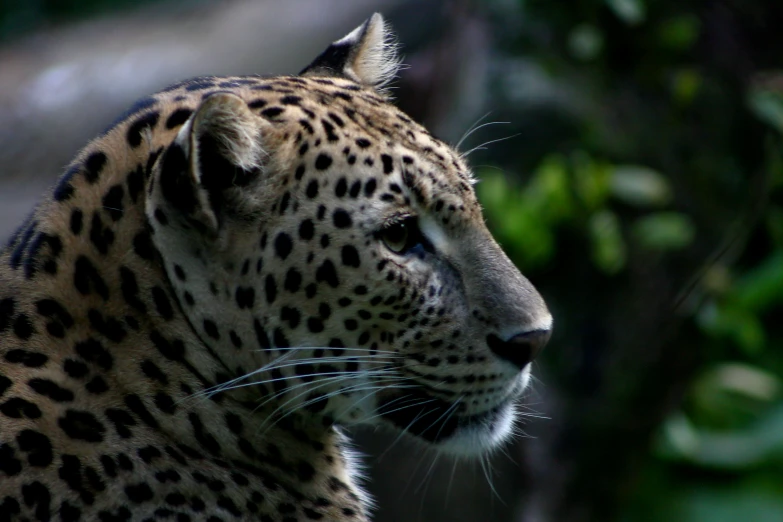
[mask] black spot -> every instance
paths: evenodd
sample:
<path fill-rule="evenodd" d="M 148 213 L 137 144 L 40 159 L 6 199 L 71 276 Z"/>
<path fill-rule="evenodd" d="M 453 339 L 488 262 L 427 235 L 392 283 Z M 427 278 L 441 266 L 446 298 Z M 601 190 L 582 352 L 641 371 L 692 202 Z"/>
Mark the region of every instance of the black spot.
<path fill-rule="evenodd" d="M 374 178 L 370 178 L 364 185 L 364 195 L 368 197 L 372 197 L 375 192 L 375 190 L 378 186 L 378 182 Z"/>
<path fill-rule="evenodd" d="M 168 223 L 168 218 L 164 211 L 160 208 L 159 207 L 155 209 L 154 214 L 155 219 L 163 226 L 166 226 Z"/>
<path fill-rule="evenodd" d="M 74 322 L 72 317 L 59 302 L 53 299 L 41 299 L 36 302 L 36 309 L 39 314 L 52 320 L 46 324 L 47 331 L 55 337 L 61 338 L 64 337 L 64 330 L 73 326 Z"/>
<path fill-rule="evenodd" d="M 80 379 L 86 376 L 89 371 L 87 365 L 79 361 L 72 359 L 66 359 L 63 364 L 63 370 L 71 377 L 76 379 Z"/>
<path fill-rule="evenodd" d="M 86 180 L 91 184 L 96 183 L 107 161 L 107 156 L 102 152 L 94 152 L 85 160 L 84 165 L 83 174 Z"/>
<path fill-rule="evenodd" d="M 137 455 L 146 463 L 150 463 L 154 460 L 162 456 L 162 454 L 159 449 L 153 446 L 149 445 L 137 450 Z"/>
<path fill-rule="evenodd" d="M 56 201 L 60 202 L 68 200 L 72 196 L 74 191 L 72 181 L 75 175 L 79 173 L 80 169 L 79 166 L 71 166 L 59 180 L 57 185 L 54 190 L 53 197 Z"/>
<path fill-rule="evenodd" d="M 13 327 L 14 334 L 21 340 L 26 340 L 30 338 L 35 331 L 31 322 L 27 315 L 23 313 L 19 314 L 14 322 Z"/>
<path fill-rule="evenodd" d="M 274 244 L 275 253 L 282 259 L 285 260 L 291 252 L 293 245 L 292 241 L 291 236 L 284 232 L 281 232 L 276 236 Z"/>
<path fill-rule="evenodd" d="M 342 198 L 346 194 L 347 190 L 347 181 L 345 177 L 341 177 L 338 181 L 335 186 L 335 197 Z"/>
<path fill-rule="evenodd" d="M 108 287 L 98 271 L 91 261 L 82 254 L 76 260 L 74 266 L 74 284 L 77 290 L 83 295 L 87 295 L 91 294 L 93 290 L 105 300 L 108 300 L 109 294 Z"/>
<path fill-rule="evenodd" d="M 72 233 L 77 236 L 80 234 L 83 228 L 83 213 L 81 209 L 76 208 L 72 210 L 70 218 L 70 229 Z"/>
<path fill-rule="evenodd" d="M 133 241 L 134 252 L 141 258 L 150 261 L 154 258 L 154 249 L 149 232 L 145 229 L 136 234 Z"/>
<path fill-rule="evenodd" d="M 282 197 L 280 201 L 279 212 L 280 215 L 283 215 L 289 206 L 291 197 L 289 192 L 285 192 Z"/>
<path fill-rule="evenodd" d="M 307 321 L 307 326 L 309 331 L 313 333 L 321 333 L 324 329 L 324 324 L 319 318 L 311 317 Z"/>
<path fill-rule="evenodd" d="M 165 125 L 167 129 L 172 129 L 181 125 L 185 123 L 188 119 L 192 113 L 192 110 L 184 108 L 180 108 L 173 112 L 168 118 Z"/>
<path fill-rule="evenodd" d="M 301 318 L 301 314 L 297 309 L 285 306 L 281 308 L 280 316 L 280 320 L 288 322 L 291 329 L 295 329 L 299 324 Z"/>
<path fill-rule="evenodd" d="M 103 378 L 99 376 L 94 376 L 90 381 L 85 384 L 85 388 L 89 393 L 96 394 L 100 394 L 104 393 L 109 390 L 108 384 L 106 382 Z"/>
<path fill-rule="evenodd" d="M 343 209 L 339 208 L 334 211 L 333 216 L 333 221 L 334 225 L 338 228 L 349 228 L 352 224 L 352 220 L 349 213 Z"/>
<path fill-rule="evenodd" d="M 368 148 L 371 144 L 371 142 L 367 139 L 363 138 L 359 138 L 355 140 L 356 145 L 361 148 L 363 149 Z"/>
<path fill-rule="evenodd" d="M 138 504 L 152 500 L 153 496 L 153 492 L 148 484 L 144 482 L 126 486 L 124 491 L 129 500 L 134 503 Z"/>
<path fill-rule="evenodd" d="M 381 154 L 381 158 L 383 165 L 383 174 L 390 174 L 393 170 L 393 161 L 392 157 L 386 154 Z"/>
<path fill-rule="evenodd" d="M 235 517 L 239 517 L 243 514 L 236 506 L 233 501 L 229 498 L 224 496 L 220 496 L 217 501 L 217 505 L 218 507 L 227 511 Z"/>
<path fill-rule="evenodd" d="M 312 219 L 305 219 L 300 223 L 299 230 L 299 237 L 304 240 L 310 240 L 314 235 L 314 225 Z"/>
<path fill-rule="evenodd" d="M 350 245 L 346 245 L 342 247 L 341 256 L 343 265 L 352 267 L 357 268 L 360 266 L 360 259 L 359 254 L 357 250 L 354 246 Z"/>
<path fill-rule="evenodd" d="M 120 321 L 110 316 L 103 316 L 97 309 L 90 309 L 88 312 L 88 318 L 92 327 L 108 339 L 114 342 L 120 342 L 127 336 L 127 332 Z"/>
<path fill-rule="evenodd" d="M 332 159 L 328 154 L 320 153 L 317 157 L 315 163 L 315 168 L 318 170 L 327 170 L 332 163 Z"/>
<path fill-rule="evenodd" d="M 67 500 L 62 502 L 59 509 L 59 513 L 61 522 L 77 522 L 81 520 L 82 514 L 81 510 L 78 507 L 71 505 Z"/>
<path fill-rule="evenodd" d="M 323 119 L 321 122 L 329 142 L 334 142 L 339 140 L 339 137 L 334 133 L 335 127 L 331 123 Z"/>
<path fill-rule="evenodd" d="M 173 318 L 173 309 L 170 301 L 165 291 L 160 286 L 154 286 L 151 291 L 156 310 L 164 320 L 169 320 Z"/>
<path fill-rule="evenodd" d="M 203 319 L 203 327 L 206 334 L 213 339 L 218 340 L 220 336 L 216 323 L 214 321 L 207 319 Z"/>
<path fill-rule="evenodd" d="M 309 199 L 313 199 L 317 197 L 319 191 L 318 184 L 318 180 L 311 180 L 308 184 L 306 188 L 306 195 Z"/>
<path fill-rule="evenodd" d="M 244 287 L 238 286 L 235 295 L 235 299 L 237 304 L 240 309 L 249 308 L 253 308 L 255 301 L 255 291 L 253 287 Z"/>
<path fill-rule="evenodd" d="M 92 221 L 90 224 L 90 241 L 99 252 L 104 255 L 109 251 L 109 247 L 114 243 L 114 231 L 109 227 L 103 227 L 103 221 L 99 213 L 96 210 L 92 215 Z"/>
<path fill-rule="evenodd" d="M 316 282 L 325 282 L 335 289 L 339 284 L 337 273 L 333 263 L 328 258 L 316 269 Z"/>
<path fill-rule="evenodd" d="M 284 283 L 284 289 L 290 292 L 294 293 L 298 291 L 300 287 L 302 280 L 302 275 L 297 269 L 293 268 L 289 268 L 289 270 L 287 271 Z"/>
<path fill-rule="evenodd" d="M 41 353 L 19 349 L 11 349 L 5 355 L 6 361 L 16 364 L 24 364 L 22 365 L 32 368 L 42 367 L 48 360 L 47 356 Z"/>
<path fill-rule="evenodd" d="M 265 109 L 260 113 L 264 116 L 268 118 L 273 118 L 281 114 L 284 110 L 284 108 L 280 107 L 272 107 Z"/>
<path fill-rule="evenodd" d="M 189 81 L 185 86 L 185 90 L 190 92 L 209 89 L 215 86 L 214 81 L 210 78 L 198 78 Z"/>
<path fill-rule="evenodd" d="M 29 220 L 19 229 L 15 232 L 11 241 L 9 244 L 15 246 L 11 256 L 10 263 L 12 268 L 17 269 L 20 265 L 30 242 L 36 231 L 37 225 L 38 225 L 36 221 L 30 221 L 31 217 L 27 219 Z"/>
<path fill-rule="evenodd" d="M 276 282 L 274 278 L 271 274 L 268 274 L 265 279 L 265 291 L 266 299 L 268 304 L 272 304 L 276 298 L 277 290 L 277 286 Z"/>
<path fill-rule="evenodd" d="M 10 388 L 13 383 L 14 382 L 10 379 L 2 375 L 0 375 L 0 396 L 1 396 Z"/>
<path fill-rule="evenodd" d="M 290 346 L 290 344 L 288 340 L 285 336 L 280 328 L 275 328 L 273 333 L 273 337 L 274 345 L 278 348 L 286 348 Z M 281 381 L 277 380 L 276 379 L 275 383 L 280 385 Z"/>
<path fill-rule="evenodd" d="M 65 414 L 58 419 L 58 425 L 70 438 L 82 440 L 89 442 L 102 442 L 105 430 L 104 425 L 98 421 L 96 417 L 90 412 L 71 409 L 68 409 Z"/>
<path fill-rule="evenodd" d="M 358 196 L 361 189 L 361 182 L 360 180 L 356 180 L 351 186 L 349 193 L 349 194 L 351 198 L 355 198 Z"/>
<path fill-rule="evenodd" d="M 37 506 L 34 513 L 37 520 L 42 521 L 49 521 L 51 517 L 51 495 L 48 488 L 39 481 L 36 481 L 23 485 L 21 489 L 23 500 L 26 506 L 30 507 Z"/>
<path fill-rule="evenodd" d="M 168 379 L 165 373 L 152 361 L 148 359 L 146 359 L 140 364 L 140 368 L 145 375 L 149 378 L 159 382 L 164 385 L 168 384 Z"/>
<path fill-rule="evenodd" d="M 187 416 L 193 429 L 193 433 L 201 446 L 209 452 L 215 455 L 220 454 L 220 446 L 215 437 L 206 430 L 199 416 L 196 413 L 192 412 Z"/>
<path fill-rule="evenodd" d="M 128 304 L 137 310 L 142 313 L 146 313 L 146 305 L 138 298 L 139 289 L 135 274 L 129 268 L 122 266 L 119 271 L 120 273 L 122 295 L 126 302 Z"/>
<path fill-rule="evenodd" d="M 248 103 L 248 107 L 251 109 L 257 109 L 262 108 L 268 104 L 267 100 L 263 99 L 257 99 Z"/>
<path fill-rule="evenodd" d="M 176 410 L 176 406 L 173 398 L 169 395 L 163 392 L 158 392 L 154 398 L 154 402 L 156 406 L 160 410 L 168 414 L 173 414 Z"/>
<path fill-rule="evenodd" d="M 161 193 L 165 199 L 171 203 L 173 207 L 185 214 L 190 214 L 196 209 L 197 202 L 191 182 L 187 173 L 189 162 L 182 147 L 174 142 L 166 151 L 163 157 L 160 170 L 160 185 Z"/>
<path fill-rule="evenodd" d="M 9 444 L 2 444 L 0 447 L 0 472 L 4 473 L 8 476 L 14 476 L 20 473 L 22 468 L 22 464 L 20 460 L 16 458 L 14 449 Z"/>
<path fill-rule="evenodd" d="M 39 394 L 47 397 L 56 402 L 68 402 L 73 401 L 74 395 L 72 391 L 62 387 L 50 380 L 41 378 L 33 378 L 28 381 L 28 386 Z"/>
<path fill-rule="evenodd" d="M 271 343 L 268 336 L 260 323 L 257 319 L 254 319 L 254 328 L 256 336 L 257 341 L 261 349 L 265 350 L 271 348 Z"/>
<path fill-rule="evenodd" d="M 8 417 L 15 418 L 25 418 L 36 419 L 41 416 L 41 412 L 37 405 L 24 399 L 17 397 L 13 397 L 1 405 L 0 406 L 0 412 Z"/>
<path fill-rule="evenodd" d="M 229 332 L 229 336 L 233 346 L 236 348 L 242 348 L 243 344 L 242 340 L 239 336 L 234 330 L 230 330 Z"/>
<path fill-rule="evenodd" d="M 121 219 L 124 211 L 123 206 L 124 189 L 119 183 L 111 187 L 103 197 L 102 202 L 103 207 L 108 213 L 113 222 Z"/>
<path fill-rule="evenodd" d="M 103 346 L 100 342 L 92 338 L 89 338 L 84 341 L 76 343 L 74 349 L 78 356 L 86 361 L 94 363 L 105 370 L 111 369 L 113 365 L 113 357 Z"/>
<path fill-rule="evenodd" d="M 157 330 L 153 330 L 150 334 L 150 339 L 163 356 L 170 360 L 179 361 L 183 359 L 185 352 L 184 344 L 179 340 L 172 342 L 170 342 L 163 337 Z"/>
<path fill-rule="evenodd" d="M 128 426 L 136 426 L 137 422 L 126 410 L 118 408 L 109 408 L 105 410 L 105 414 L 109 421 L 113 423 L 118 436 L 126 439 L 131 437 L 132 433 Z"/>
<path fill-rule="evenodd" d="M 159 424 L 149 411 L 139 396 L 134 394 L 125 395 L 124 402 L 128 409 L 147 425 L 152 428 L 157 429 L 159 428 Z"/>
<path fill-rule="evenodd" d="M 279 102 L 285 105 L 299 105 L 303 98 L 296 96 L 289 95 L 284 97 Z"/>

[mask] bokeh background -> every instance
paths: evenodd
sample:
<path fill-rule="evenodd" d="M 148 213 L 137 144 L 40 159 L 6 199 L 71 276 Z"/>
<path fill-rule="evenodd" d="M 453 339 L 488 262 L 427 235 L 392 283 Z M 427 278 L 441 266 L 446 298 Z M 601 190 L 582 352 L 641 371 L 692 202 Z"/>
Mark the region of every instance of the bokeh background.
<path fill-rule="evenodd" d="M 76 150 L 137 98 L 177 80 L 201 74 L 292 73 L 374 11 L 383 11 L 397 30 L 407 65 L 393 91 L 401 108 L 468 154 L 480 183 L 476 186 L 491 228 L 510 256 L 546 297 L 556 319 L 555 336 L 535 368 L 537 380 L 525 400 L 524 435 L 482 464 L 438 456 L 413 442 L 384 431 L 357 430 L 356 438 L 369 466 L 369 487 L 379 502 L 376 521 L 661 522 L 783 521 L 783 36 L 783 3 L 778 0 L 462 0 L 172 0 L 3 0 L 0 9 L 0 238 L 6 238 Z"/>

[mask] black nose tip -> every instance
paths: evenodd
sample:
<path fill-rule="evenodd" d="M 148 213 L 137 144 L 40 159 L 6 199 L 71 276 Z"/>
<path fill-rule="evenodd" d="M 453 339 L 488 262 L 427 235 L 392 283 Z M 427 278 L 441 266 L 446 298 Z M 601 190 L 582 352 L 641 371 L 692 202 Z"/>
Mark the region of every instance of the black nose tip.
<path fill-rule="evenodd" d="M 487 343 L 490 349 L 499 357 L 509 362 L 522 369 L 536 357 L 537 357 L 547 343 L 551 335 L 551 330 L 536 330 L 518 334 L 511 337 L 508 341 L 504 341 L 494 334 L 487 335 Z"/>

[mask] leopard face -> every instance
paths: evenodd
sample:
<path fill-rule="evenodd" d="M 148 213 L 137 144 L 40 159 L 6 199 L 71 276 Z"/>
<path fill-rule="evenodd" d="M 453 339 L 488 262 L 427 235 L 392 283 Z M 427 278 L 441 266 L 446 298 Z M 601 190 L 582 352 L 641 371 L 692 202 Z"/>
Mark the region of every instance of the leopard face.
<path fill-rule="evenodd" d="M 317 416 L 326 424 L 387 423 L 448 450 L 460 453 L 479 453 L 505 439 L 514 424 L 514 402 L 528 382 L 530 362 L 548 339 L 552 320 L 541 297 L 503 253 L 486 228 L 473 188 L 471 171 L 459 154 L 387 102 L 375 89 L 357 85 L 350 74 L 322 76 L 334 68 L 317 61 L 300 76 L 264 81 L 263 88 L 208 96 L 165 151 L 156 169 L 146 212 L 155 232 L 153 238 L 192 327 L 233 373 L 219 391 L 240 390 L 245 400 L 259 402 L 271 421 L 280 416 Z M 370 44 L 356 34 L 332 45 L 337 49 Z M 395 62 L 390 55 L 379 61 Z"/>

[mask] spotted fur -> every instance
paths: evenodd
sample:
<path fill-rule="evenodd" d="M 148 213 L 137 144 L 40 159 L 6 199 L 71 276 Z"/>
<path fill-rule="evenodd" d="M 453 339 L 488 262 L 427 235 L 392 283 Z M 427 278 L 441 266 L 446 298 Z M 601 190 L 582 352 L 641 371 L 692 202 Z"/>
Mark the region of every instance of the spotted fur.
<path fill-rule="evenodd" d="M 515 400 L 528 381 L 530 361 L 547 339 L 552 321 L 540 296 L 504 255 L 484 226 L 468 167 L 460 155 L 390 104 L 383 91 L 397 64 L 382 17 L 378 15 L 333 45 L 297 77 L 207 77 L 183 82 L 142 100 L 74 159 L 51 193 L 12 238 L 0 256 L 0 520 L 259 520 L 263 521 L 368 520 L 369 501 L 358 485 L 347 442 L 337 426 L 367 423 L 393 426 L 445 451 L 474 455 L 497 445 L 513 430 Z"/>

